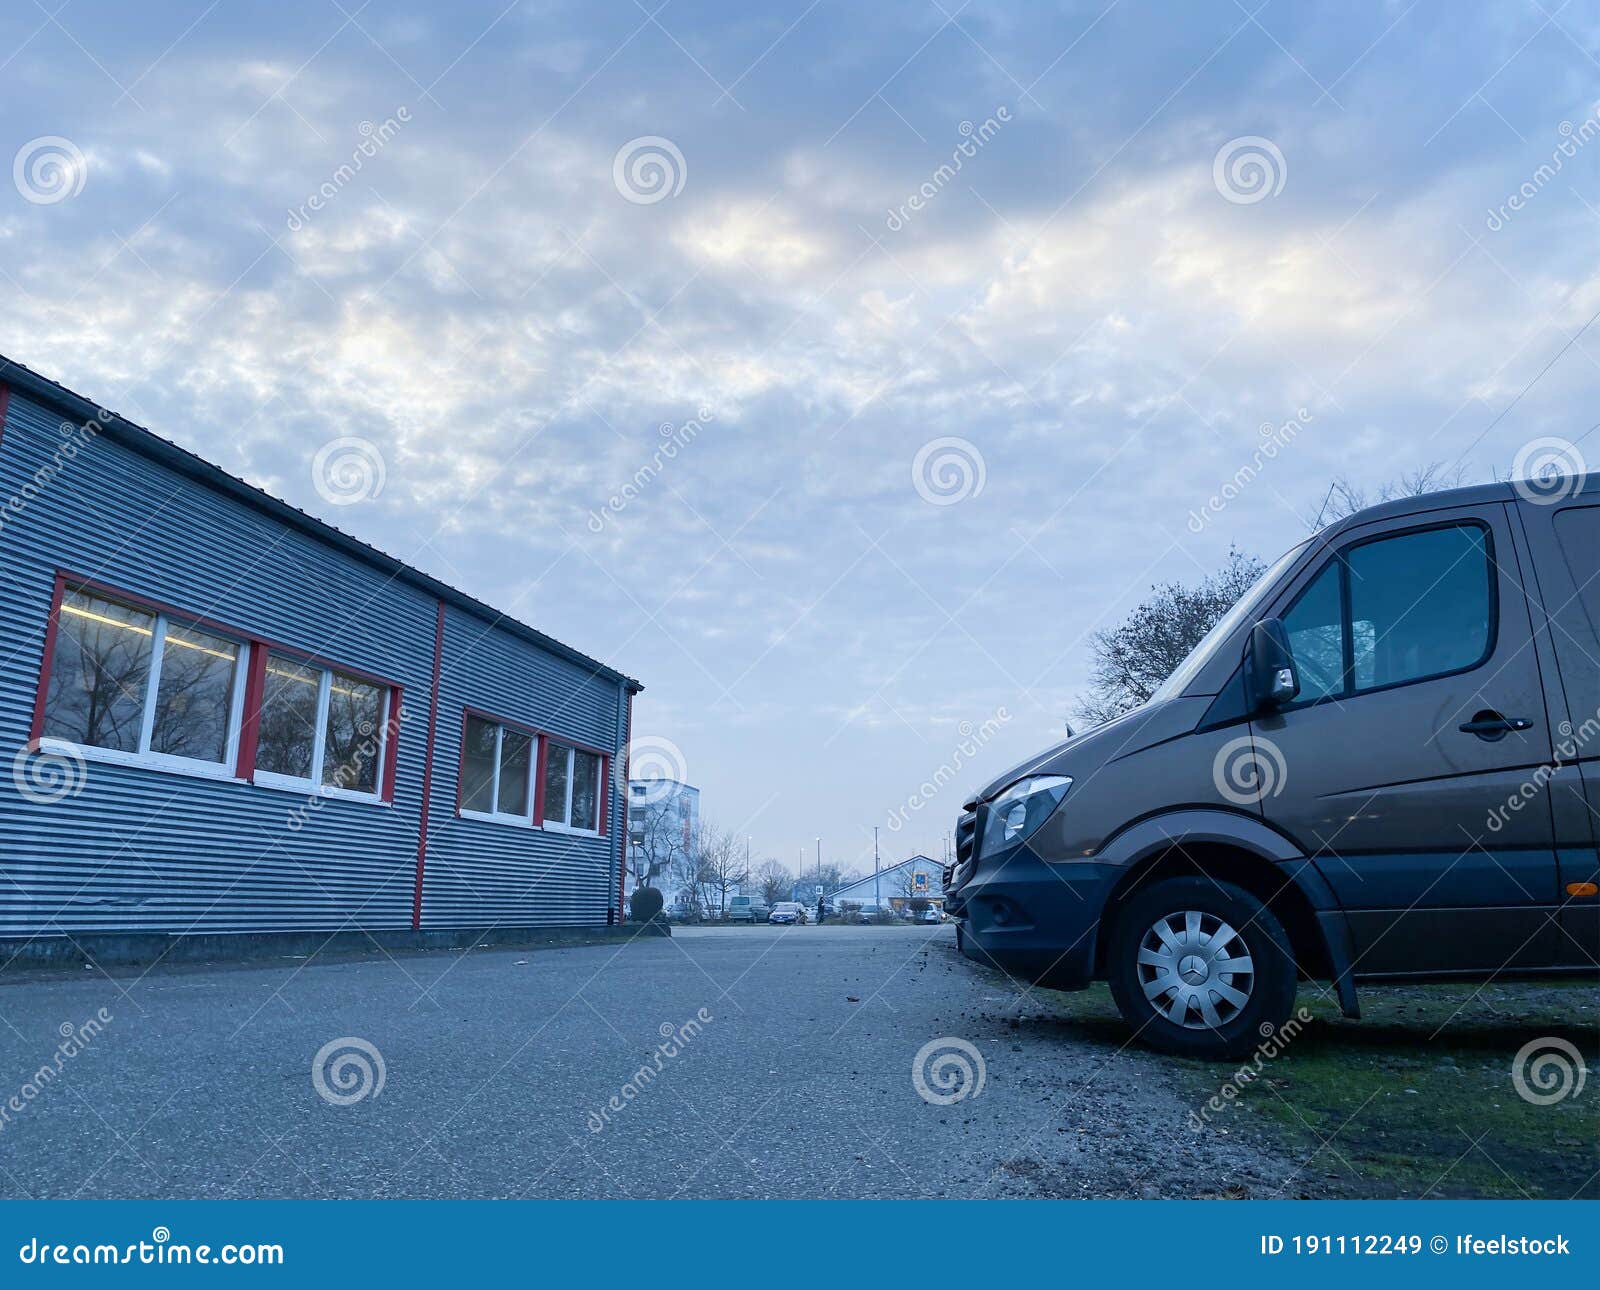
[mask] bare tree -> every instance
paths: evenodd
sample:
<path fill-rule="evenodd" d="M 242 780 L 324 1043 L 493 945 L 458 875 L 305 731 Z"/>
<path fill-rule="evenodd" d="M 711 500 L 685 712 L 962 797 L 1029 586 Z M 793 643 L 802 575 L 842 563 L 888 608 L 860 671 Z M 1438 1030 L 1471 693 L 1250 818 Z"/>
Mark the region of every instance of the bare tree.
<path fill-rule="evenodd" d="M 1152 593 L 1120 626 L 1091 634 L 1091 691 L 1078 700 L 1077 713 L 1091 725 L 1102 723 L 1145 703 L 1209 630 L 1259 577 L 1266 566 L 1257 558 L 1231 547 L 1224 569 L 1192 586 L 1174 582 L 1153 586 Z"/>
<path fill-rule="evenodd" d="M 744 839 L 703 820 L 692 841 L 691 856 L 696 894 L 707 917 L 721 918 L 727 910 L 729 895 L 749 881 Z"/>
<path fill-rule="evenodd" d="M 1316 517 L 1310 527 L 1315 532 L 1370 506 L 1397 499 L 1419 496 L 1461 486 L 1470 472 L 1462 465 L 1448 467 L 1439 462 L 1432 462 L 1372 489 L 1357 485 L 1346 475 L 1340 475 L 1333 480 Z"/>
<path fill-rule="evenodd" d="M 683 870 L 688 864 L 693 838 L 688 835 L 686 824 L 670 801 L 649 803 L 630 815 L 628 855 L 631 871 L 637 886 L 654 886 L 658 877 Z"/>
<path fill-rule="evenodd" d="M 752 881 L 756 883 L 763 903 L 770 907 L 781 901 L 789 900 L 795 877 L 776 859 L 766 859 L 757 866 L 751 875 Z"/>
<path fill-rule="evenodd" d="M 821 885 L 826 893 L 831 893 L 842 887 L 850 885 L 866 875 L 856 869 L 847 869 L 835 862 L 825 862 L 820 872 L 813 866 L 804 866 L 796 881 L 803 891 L 805 900 L 814 899 L 816 886 Z"/>

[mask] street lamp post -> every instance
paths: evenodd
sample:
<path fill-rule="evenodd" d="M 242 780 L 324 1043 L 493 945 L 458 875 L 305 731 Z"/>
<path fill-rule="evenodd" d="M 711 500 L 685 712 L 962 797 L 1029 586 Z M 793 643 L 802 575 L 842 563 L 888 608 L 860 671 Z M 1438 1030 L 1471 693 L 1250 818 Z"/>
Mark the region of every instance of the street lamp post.
<path fill-rule="evenodd" d="M 880 868 L 879 853 L 879 826 L 874 826 L 874 901 L 875 913 L 881 909 L 881 898 L 879 886 L 879 872 Z"/>

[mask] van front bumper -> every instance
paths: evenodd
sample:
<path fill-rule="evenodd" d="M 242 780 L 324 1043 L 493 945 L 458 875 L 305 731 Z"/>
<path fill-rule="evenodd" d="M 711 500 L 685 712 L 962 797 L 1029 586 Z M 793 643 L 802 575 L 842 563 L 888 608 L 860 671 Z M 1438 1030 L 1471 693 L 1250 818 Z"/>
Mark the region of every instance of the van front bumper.
<path fill-rule="evenodd" d="M 1050 865 L 1022 849 L 1013 855 L 979 863 L 972 878 L 957 893 L 962 923 L 961 948 L 967 957 L 1033 984 L 1066 990 L 1082 989 L 1093 980 L 1099 919 L 1120 868 L 1082 859 Z"/>

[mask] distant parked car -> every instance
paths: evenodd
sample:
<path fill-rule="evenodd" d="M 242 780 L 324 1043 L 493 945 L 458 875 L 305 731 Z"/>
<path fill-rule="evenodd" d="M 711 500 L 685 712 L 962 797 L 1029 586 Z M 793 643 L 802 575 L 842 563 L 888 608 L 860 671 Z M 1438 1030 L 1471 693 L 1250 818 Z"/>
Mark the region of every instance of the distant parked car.
<path fill-rule="evenodd" d="M 930 907 L 922 912 L 917 920 L 921 923 L 928 924 L 935 924 L 942 923 L 943 919 L 943 915 L 939 909 L 935 907 Z"/>
<path fill-rule="evenodd" d="M 734 896 L 729 899 L 726 913 L 727 919 L 732 922 L 765 923 L 771 911 L 760 897 L 744 896 Z"/>
<path fill-rule="evenodd" d="M 807 910 L 798 902 L 788 901 L 775 904 L 767 920 L 770 924 L 783 925 L 806 924 L 808 920 Z"/>

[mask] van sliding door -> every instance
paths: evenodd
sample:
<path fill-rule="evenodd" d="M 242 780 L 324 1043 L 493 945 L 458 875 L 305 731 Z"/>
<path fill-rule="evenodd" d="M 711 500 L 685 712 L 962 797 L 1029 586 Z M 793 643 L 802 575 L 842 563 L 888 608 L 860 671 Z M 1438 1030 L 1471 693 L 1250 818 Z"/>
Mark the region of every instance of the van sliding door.
<path fill-rule="evenodd" d="M 1547 504 L 1526 500 L 1517 504 L 1543 609 L 1539 646 L 1556 724 L 1551 783 L 1558 852 L 1563 958 L 1570 966 L 1593 966 L 1600 962 L 1600 880 L 1600 859 L 1595 846 L 1600 823 L 1600 492 L 1588 491 Z"/>

